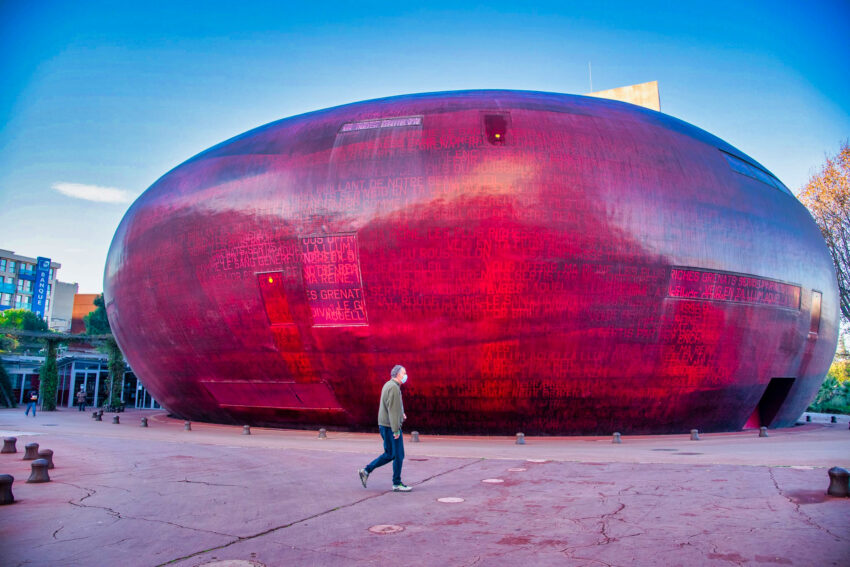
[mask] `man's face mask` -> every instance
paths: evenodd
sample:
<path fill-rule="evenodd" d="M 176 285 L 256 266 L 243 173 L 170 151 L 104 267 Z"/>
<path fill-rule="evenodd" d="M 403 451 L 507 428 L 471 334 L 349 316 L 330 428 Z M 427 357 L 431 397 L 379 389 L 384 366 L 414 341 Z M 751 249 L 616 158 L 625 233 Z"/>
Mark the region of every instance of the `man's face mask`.
<path fill-rule="evenodd" d="M 402 377 L 401 379 L 401 383 L 403 384 L 407 382 L 408 376 L 406 372 Z"/>

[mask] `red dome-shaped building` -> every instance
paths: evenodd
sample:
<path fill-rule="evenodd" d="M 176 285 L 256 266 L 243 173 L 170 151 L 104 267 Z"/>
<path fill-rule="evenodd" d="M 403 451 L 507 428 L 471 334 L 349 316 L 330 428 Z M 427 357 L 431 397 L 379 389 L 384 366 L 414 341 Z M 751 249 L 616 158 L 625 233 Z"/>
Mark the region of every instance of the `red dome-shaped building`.
<path fill-rule="evenodd" d="M 375 427 L 379 391 L 394 363 L 405 364 L 411 378 L 404 387 L 407 428 L 425 432 L 590 434 L 736 430 L 749 425 L 792 425 L 816 393 L 835 351 L 838 319 L 837 284 L 830 256 L 810 215 L 783 184 L 753 159 L 708 133 L 669 116 L 624 103 L 580 96 L 518 91 L 465 91 L 403 96 L 357 103 L 285 119 L 253 130 L 201 153 L 163 176 L 130 207 L 113 240 L 105 269 L 105 297 L 112 330 L 134 371 L 163 406 L 182 418 L 237 424 Z"/>

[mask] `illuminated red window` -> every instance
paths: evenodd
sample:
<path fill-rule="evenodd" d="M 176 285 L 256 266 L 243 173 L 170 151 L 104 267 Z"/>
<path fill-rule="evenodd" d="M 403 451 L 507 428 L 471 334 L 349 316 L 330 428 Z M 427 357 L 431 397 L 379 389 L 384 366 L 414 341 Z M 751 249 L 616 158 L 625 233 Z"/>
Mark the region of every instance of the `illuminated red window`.
<path fill-rule="evenodd" d="M 283 325 L 292 324 L 293 322 L 283 284 L 282 272 L 257 273 L 258 281 L 263 302 L 271 325 Z"/>
<path fill-rule="evenodd" d="M 484 124 L 485 132 L 488 142 L 492 145 L 504 145 L 506 142 L 508 127 L 508 115 L 504 114 L 484 114 Z"/>
<path fill-rule="evenodd" d="M 812 297 L 811 320 L 810 333 L 817 334 L 819 331 L 821 313 L 822 293 L 817 291 L 812 291 Z"/>

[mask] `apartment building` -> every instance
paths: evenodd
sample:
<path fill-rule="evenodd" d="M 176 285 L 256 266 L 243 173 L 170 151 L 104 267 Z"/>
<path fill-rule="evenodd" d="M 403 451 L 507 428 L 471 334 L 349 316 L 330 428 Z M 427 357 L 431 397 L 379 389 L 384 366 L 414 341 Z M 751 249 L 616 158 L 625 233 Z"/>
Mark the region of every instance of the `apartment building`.
<path fill-rule="evenodd" d="M 0 311 L 13 308 L 31 310 L 46 320 L 49 325 L 52 317 L 54 298 L 54 290 L 56 286 L 56 273 L 62 265 L 47 258 L 34 258 L 16 254 L 12 251 L 0 249 Z"/>

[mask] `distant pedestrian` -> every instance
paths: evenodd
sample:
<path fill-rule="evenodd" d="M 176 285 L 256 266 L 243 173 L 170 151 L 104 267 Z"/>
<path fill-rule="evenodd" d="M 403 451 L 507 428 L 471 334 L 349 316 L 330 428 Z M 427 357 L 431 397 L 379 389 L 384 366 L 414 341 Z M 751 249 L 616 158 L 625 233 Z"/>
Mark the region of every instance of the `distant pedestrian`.
<path fill-rule="evenodd" d="M 84 385 L 81 385 L 79 390 L 76 395 L 76 400 L 79 407 L 79 411 L 85 411 L 86 401 L 86 393 L 84 389 Z"/>
<path fill-rule="evenodd" d="M 33 412 L 33 417 L 36 417 L 36 409 L 38 398 L 38 391 L 34 389 L 29 392 L 29 401 L 26 410 L 25 415 L 29 414 L 31 408 Z"/>
<path fill-rule="evenodd" d="M 380 433 L 383 441 L 384 453 L 368 464 L 365 468 L 358 471 L 362 485 L 366 488 L 369 475 L 377 468 L 391 462 L 393 463 L 393 491 L 400 492 L 410 492 L 412 488 L 402 483 L 401 474 L 404 455 L 403 440 L 401 426 L 406 417 L 403 406 L 400 386 L 406 382 L 408 377 L 404 367 L 396 364 L 391 371 L 391 379 L 385 383 L 382 389 L 379 407 L 378 420 Z"/>

